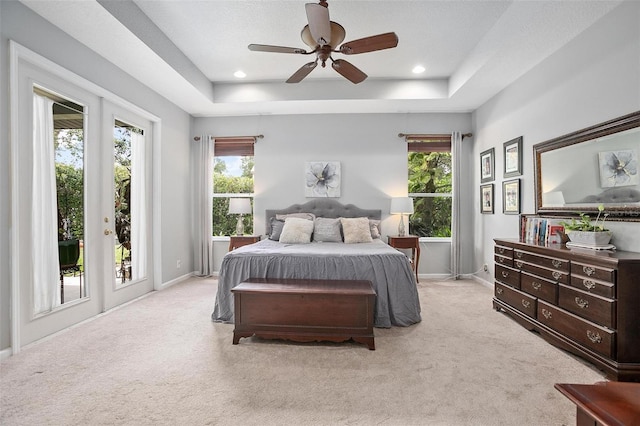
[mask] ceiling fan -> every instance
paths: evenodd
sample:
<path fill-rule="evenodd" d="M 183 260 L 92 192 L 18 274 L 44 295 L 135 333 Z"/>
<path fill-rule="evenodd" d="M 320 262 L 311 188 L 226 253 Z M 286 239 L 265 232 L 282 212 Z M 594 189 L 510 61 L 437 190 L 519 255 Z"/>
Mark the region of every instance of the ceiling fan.
<path fill-rule="evenodd" d="M 251 44 L 247 47 L 252 51 L 300 54 L 305 55 L 316 54 L 316 60 L 305 64 L 292 75 L 286 82 L 291 83 L 297 83 L 303 80 L 320 62 L 322 67 L 326 67 L 326 61 L 330 59 L 332 68 L 350 81 L 355 84 L 362 82 L 367 78 L 367 74 L 345 60 L 332 58 L 332 53 L 341 53 L 347 55 L 364 53 L 396 47 L 398 43 L 398 36 L 393 32 L 376 35 L 348 42 L 336 48 L 344 40 L 346 33 L 344 28 L 339 24 L 329 20 L 328 1 L 322 0 L 317 4 L 309 2 L 305 5 L 308 23 L 301 32 L 302 41 L 313 50 L 308 51 L 298 48 L 257 44 Z"/>

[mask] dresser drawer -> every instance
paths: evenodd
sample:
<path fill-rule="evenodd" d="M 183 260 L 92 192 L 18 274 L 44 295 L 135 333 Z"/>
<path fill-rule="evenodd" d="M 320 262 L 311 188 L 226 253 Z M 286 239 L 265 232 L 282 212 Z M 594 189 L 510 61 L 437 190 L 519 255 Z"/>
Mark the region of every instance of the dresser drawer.
<path fill-rule="evenodd" d="M 615 357 L 615 341 L 616 335 L 615 331 L 606 329 L 547 303 L 543 301 L 538 301 L 538 321 L 586 347 L 610 358 Z"/>
<path fill-rule="evenodd" d="M 522 270 L 549 280 L 566 284 L 568 284 L 569 280 L 569 276 L 568 272 L 553 270 L 535 265 L 522 261 L 514 259 L 514 266 Z"/>
<path fill-rule="evenodd" d="M 614 329 L 616 325 L 615 322 L 615 313 L 616 303 L 614 300 L 603 298 L 599 296 L 581 291 L 568 286 L 560 285 L 559 292 L 558 305 L 563 308 L 575 314 L 609 328 Z"/>
<path fill-rule="evenodd" d="M 553 270 L 561 271 L 567 273 L 570 271 L 570 262 L 567 260 L 548 256 L 540 255 L 516 249 L 514 252 L 514 260 L 518 260 Z"/>
<path fill-rule="evenodd" d="M 597 279 L 608 282 L 615 283 L 615 269 L 608 268 L 572 261 L 571 264 L 571 271 L 572 275 L 579 275 L 591 278 Z"/>
<path fill-rule="evenodd" d="M 496 254 L 513 259 L 513 249 L 509 247 L 499 245 L 495 245 L 494 250 L 495 254 Z"/>
<path fill-rule="evenodd" d="M 496 254 L 495 253 L 494 258 L 495 263 L 508 266 L 513 268 L 513 258 L 504 256 Z"/>
<path fill-rule="evenodd" d="M 553 281 L 547 280 L 534 275 L 532 275 L 526 272 L 521 272 L 520 285 L 520 289 L 525 292 L 554 304 L 557 304 L 558 292 L 558 285 Z"/>
<path fill-rule="evenodd" d="M 531 317 L 535 318 L 536 314 L 536 298 L 505 285 L 495 282 L 495 297 L 505 302 L 514 308 Z"/>
<path fill-rule="evenodd" d="M 515 288 L 520 288 L 520 272 L 516 269 L 508 267 L 503 265 L 495 264 L 495 279 L 501 282 L 509 285 Z"/>
<path fill-rule="evenodd" d="M 578 275 L 572 275 L 570 283 L 571 286 L 581 290 L 589 293 L 598 295 L 607 298 L 615 298 L 615 287 L 614 283 L 602 281 Z"/>

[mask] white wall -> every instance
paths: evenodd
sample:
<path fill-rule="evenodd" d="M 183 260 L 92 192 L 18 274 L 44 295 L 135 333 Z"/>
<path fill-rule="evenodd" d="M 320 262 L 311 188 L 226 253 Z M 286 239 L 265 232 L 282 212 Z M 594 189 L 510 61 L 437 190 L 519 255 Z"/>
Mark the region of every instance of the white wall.
<path fill-rule="evenodd" d="M 480 152 L 495 146 L 496 158 L 496 215 L 474 215 L 475 266 L 480 268 L 483 263 L 493 264 L 493 238 L 502 237 L 518 238 L 518 217 L 501 214 L 501 186 L 503 171 L 503 158 L 502 143 L 519 136 L 524 137 L 524 162 L 522 184 L 522 213 L 535 213 L 534 188 L 533 145 L 636 111 L 640 110 L 640 2 L 626 2 L 553 55 L 481 107 L 473 114 L 475 142 L 474 155 L 478 159 Z M 618 223 L 607 224 L 614 232 L 613 243 L 620 249 L 640 252 L 640 223 Z M 474 187 L 480 187 L 479 160 L 474 165 Z"/>
<path fill-rule="evenodd" d="M 455 114 L 360 114 L 198 118 L 194 119 L 194 133 L 218 136 L 249 135 L 263 134 L 265 139 L 259 139 L 255 146 L 255 204 L 254 227 L 257 233 L 264 234 L 264 209 L 283 208 L 295 203 L 307 202 L 304 193 L 304 166 L 306 161 L 340 161 L 342 175 L 341 196 L 338 201 L 357 205 L 363 208 L 381 209 L 383 213 L 382 232 L 385 236 L 396 232 L 399 218 L 389 215 L 390 197 L 407 195 L 407 170 L 406 143 L 397 133 L 450 133 L 454 131 L 469 132 L 471 128 L 471 115 L 467 113 Z M 446 274 L 449 269 L 449 244 L 426 242 L 423 246 L 419 272 L 423 274 Z M 465 204 L 472 201 L 468 188 L 472 143 L 466 138 L 464 144 L 462 209 L 463 231 L 468 234 L 472 218 Z M 226 242 L 215 243 L 214 250 L 216 271 L 227 248 Z M 467 250 L 463 249 L 461 267 L 466 272 L 465 265 L 472 265 L 470 243 Z"/>
<path fill-rule="evenodd" d="M 169 282 L 192 270 L 177 269 L 175 259 L 180 257 L 184 265 L 192 266 L 193 258 L 191 239 L 189 137 L 191 124 L 189 115 L 68 36 L 57 28 L 51 25 L 17 1 L 0 1 L 0 214 L 0 351 L 10 346 L 10 322 L 9 318 L 10 296 L 10 225 L 11 199 L 10 186 L 9 91 L 8 39 L 12 40 L 151 113 L 161 119 L 161 137 L 160 158 L 155 160 L 160 167 L 160 172 L 161 230 L 161 282 Z"/>

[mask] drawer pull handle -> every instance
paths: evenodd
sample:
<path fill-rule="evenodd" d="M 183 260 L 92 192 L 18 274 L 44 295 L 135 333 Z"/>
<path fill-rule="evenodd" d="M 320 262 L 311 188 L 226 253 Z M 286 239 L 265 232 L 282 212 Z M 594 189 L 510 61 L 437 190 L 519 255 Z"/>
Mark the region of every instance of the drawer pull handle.
<path fill-rule="evenodd" d="M 541 283 L 540 283 L 533 281 L 531 284 L 531 286 L 534 288 L 532 289 L 539 290 L 541 287 Z"/>
<path fill-rule="evenodd" d="M 596 287 L 596 283 L 590 280 L 584 279 L 583 282 L 584 287 L 585 287 L 590 290 Z"/>
<path fill-rule="evenodd" d="M 530 306 L 530 302 L 524 299 L 522 299 L 522 306 L 525 308 L 529 308 Z"/>
<path fill-rule="evenodd" d="M 499 259 L 498 257 L 498 261 L 501 263 L 504 263 L 505 262 L 504 258 L 500 257 Z"/>
<path fill-rule="evenodd" d="M 590 341 L 594 343 L 601 343 L 602 341 L 602 337 L 597 333 L 598 332 L 594 333 L 588 329 L 586 333 Z"/>
<path fill-rule="evenodd" d="M 501 271 L 503 272 L 501 273 L 503 278 L 507 278 L 509 275 L 509 273 L 505 271 Z"/>
<path fill-rule="evenodd" d="M 578 297 L 575 297 L 575 302 L 579 307 L 583 309 L 588 308 L 589 304 L 588 300 L 585 300 Z"/>
<path fill-rule="evenodd" d="M 503 293 L 503 289 L 499 287 L 496 287 L 496 292 L 497 294 L 501 294 Z"/>
<path fill-rule="evenodd" d="M 503 247 L 498 247 L 498 252 L 501 254 L 503 254 L 505 250 Z"/>
<path fill-rule="evenodd" d="M 523 253 L 521 252 L 516 252 L 516 256 L 519 258 L 522 258 L 523 257 Z"/>
<path fill-rule="evenodd" d="M 517 261 L 515 262 L 517 267 L 520 268 L 523 266 L 523 262 L 521 261 Z"/>
<path fill-rule="evenodd" d="M 552 274 L 552 275 L 557 281 L 562 275 L 561 273 L 557 271 L 553 271 Z"/>
<path fill-rule="evenodd" d="M 556 259 L 552 260 L 552 265 L 557 268 L 560 268 L 562 266 L 562 262 L 559 260 Z"/>
<path fill-rule="evenodd" d="M 542 313 L 543 315 L 546 319 L 550 319 L 552 316 L 552 312 L 548 310 L 544 309 L 542 309 Z"/>
<path fill-rule="evenodd" d="M 591 276 L 592 275 L 595 273 L 595 269 L 592 267 L 587 266 L 583 266 L 583 271 L 587 276 Z"/>

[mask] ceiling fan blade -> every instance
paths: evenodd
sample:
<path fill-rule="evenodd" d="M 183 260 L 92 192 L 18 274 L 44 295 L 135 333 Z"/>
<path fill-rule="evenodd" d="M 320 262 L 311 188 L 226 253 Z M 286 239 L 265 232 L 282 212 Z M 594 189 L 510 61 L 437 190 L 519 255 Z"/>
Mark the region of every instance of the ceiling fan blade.
<path fill-rule="evenodd" d="M 357 84 L 363 81 L 367 78 L 367 74 L 366 74 L 356 67 L 350 63 L 341 59 L 339 59 L 332 62 L 332 67 L 339 73 L 353 83 Z"/>
<path fill-rule="evenodd" d="M 339 50 L 342 54 L 357 54 L 397 47 L 398 42 L 398 37 L 394 32 L 390 32 L 348 42 L 342 45 Z"/>
<path fill-rule="evenodd" d="M 257 44 L 249 44 L 248 46 L 249 50 L 254 51 L 270 52 L 281 53 L 306 54 L 307 53 L 304 49 L 298 48 L 277 46 Z"/>
<path fill-rule="evenodd" d="M 331 43 L 331 29 L 328 8 L 319 4 L 312 3 L 308 3 L 305 5 L 309 27 L 312 36 L 314 40 L 318 45 L 323 46 Z"/>
<path fill-rule="evenodd" d="M 310 62 L 305 64 L 292 75 L 285 83 L 298 83 L 304 79 L 317 65 L 317 61 L 313 61 L 315 62 Z"/>

